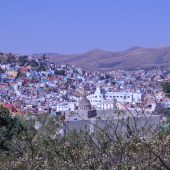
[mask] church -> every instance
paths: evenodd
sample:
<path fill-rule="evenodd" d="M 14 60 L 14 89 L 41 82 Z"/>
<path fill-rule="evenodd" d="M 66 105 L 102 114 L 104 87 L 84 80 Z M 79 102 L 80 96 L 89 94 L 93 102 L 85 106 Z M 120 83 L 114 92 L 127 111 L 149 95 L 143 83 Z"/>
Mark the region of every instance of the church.
<path fill-rule="evenodd" d="M 87 116 L 89 118 L 93 117 L 97 115 L 96 109 L 92 107 L 90 100 L 88 99 L 87 98 L 84 94 L 78 104 L 78 112 L 77 110 L 78 114 L 85 116 Z"/>
<path fill-rule="evenodd" d="M 105 94 L 103 93 L 102 92 L 100 87 L 97 87 L 95 92 L 93 92 L 95 93 L 88 96 L 87 97 L 90 101 L 93 107 L 97 110 L 106 110 L 115 109 L 116 107 L 116 99 L 112 98 L 110 99 L 106 98 Z"/>
<path fill-rule="evenodd" d="M 101 110 L 114 109 L 116 106 L 116 102 L 119 103 L 133 103 L 131 104 L 141 103 L 142 99 L 142 95 L 141 93 L 133 92 L 106 92 L 104 93 L 102 92 L 100 87 L 97 87 L 95 92 L 87 97 L 90 101 L 91 105 L 97 110 Z"/>

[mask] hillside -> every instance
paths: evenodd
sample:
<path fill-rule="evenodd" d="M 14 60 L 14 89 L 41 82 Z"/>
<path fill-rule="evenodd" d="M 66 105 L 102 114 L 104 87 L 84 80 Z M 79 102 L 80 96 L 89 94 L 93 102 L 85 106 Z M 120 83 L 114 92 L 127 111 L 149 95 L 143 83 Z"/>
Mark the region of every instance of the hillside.
<path fill-rule="evenodd" d="M 123 51 L 115 52 L 110 52 L 97 49 L 97 50 L 90 51 L 86 53 L 80 54 L 65 55 L 52 53 L 45 53 L 49 58 L 51 62 L 55 62 L 59 64 L 71 64 L 82 67 L 86 69 L 94 70 L 101 70 L 122 69 L 129 69 L 142 68 L 146 68 L 154 66 L 166 65 L 170 65 L 170 47 L 158 48 L 150 48 L 134 47 Z M 33 55 L 36 56 L 41 56 L 44 54 L 40 54 L 38 55 Z"/>
<path fill-rule="evenodd" d="M 58 64 L 70 64 L 74 65 L 79 66 L 86 69 L 91 70 L 106 71 L 114 69 L 136 69 L 149 68 L 155 66 L 162 66 L 166 65 L 170 66 L 170 47 L 158 48 L 150 48 L 134 47 L 123 51 L 113 52 L 100 50 L 98 49 L 94 50 L 81 54 L 73 54 L 69 55 L 69 54 L 47 53 L 36 54 L 32 55 L 35 58 L 40 58 L 45 55 L 48 59 L 49 57 L 50 62 L 54 62 Z M 18 55 L 12 54 L 11 53 L 7 54 L 0 53 L 0 61 L 3 62 L 11 62 L 15 60 L 18 60 Z"/>

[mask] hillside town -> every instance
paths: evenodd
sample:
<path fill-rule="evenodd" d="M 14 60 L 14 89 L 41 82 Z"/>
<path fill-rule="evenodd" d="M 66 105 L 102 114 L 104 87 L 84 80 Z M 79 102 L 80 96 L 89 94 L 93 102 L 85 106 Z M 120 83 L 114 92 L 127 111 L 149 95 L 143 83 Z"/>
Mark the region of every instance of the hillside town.
<path fill-rule="evenodd" d="M 0 68 L 1 72 L 0 77 L 0 103 L 14 114 L 25 115 L 34 115 L 47 113 L 51 115 L 64 114 L 67 116 L 71 113 L 77 113 L 84 109 L 87 112 L 93 111 L 90 117 L 94 117 L 102 113 L 110 112 L 113 118 L 112 110 L 121 110 L 125 112 L 133 112 L 145 110 L 146 113 L 154 115 L 159 115 L 160 119 L 163 117 L 158 114 L 158 110 L 170 108 L 170 99 L 166 97 L 163 92 L 161 83 L 170 80 L 170 73 L 168 68 L 154 68 L 147 70 L 114 70 L 107 72 L 94 72 L 82 69 L 82 68 L 68 64 L 64 65 L 59 65 L 56 63 L 49 62 L 47 57 L 37 58 L 22 56 L 17 61 L 14 55 L 12 59 L 11 55 L 9 58 L 10 62 L 1 60 Z"/>
<path fill-rule="evenodd" d="M 0 170 L 170 170 L 170 32 L 170 1 L 150 1 L 146 0 L 138 1 L 132 0 L 126 1 L 100 0 L 51 0 L 47 1 L 37 0 L 0 0 L 0 19 L 1 23 L 0 34 L 0 152 Z"/>

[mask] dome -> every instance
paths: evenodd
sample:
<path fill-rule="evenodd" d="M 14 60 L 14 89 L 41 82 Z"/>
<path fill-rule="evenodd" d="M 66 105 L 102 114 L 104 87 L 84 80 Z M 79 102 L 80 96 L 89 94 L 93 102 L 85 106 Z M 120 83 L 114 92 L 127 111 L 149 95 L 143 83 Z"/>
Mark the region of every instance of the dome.
<path fill-rule="evenodd" d="M 79 102 L 78 110 L 82 110 L 87 111 L 91 110 L 91 105 L 90 100 L 87 99 L 87 97 L 83 96 Z"/>

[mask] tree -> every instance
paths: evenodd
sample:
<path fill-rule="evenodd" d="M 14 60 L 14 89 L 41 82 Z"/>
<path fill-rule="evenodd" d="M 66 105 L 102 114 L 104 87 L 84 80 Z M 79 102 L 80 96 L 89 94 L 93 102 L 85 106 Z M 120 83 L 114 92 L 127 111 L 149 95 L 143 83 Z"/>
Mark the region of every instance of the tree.
<path fill-rule="evenodd" d="M 4 72 L 4 71 L 0 66 L 0 74 L 3 74 Z"/>
<path fill-rule="evenodd" d="M 17 60 L 15 55 L 10 53 L 9 55 L 8 53 L 7 62 L 8 63 L 16 63 Z"/>
<path fill-rule="evenodd" d="M 28 57 L 29 56 L 19 56 L 18 61 L 22 67 L 23 66 L 26 64 L 28 64 L 28 60 L 29 62 Z"/>
<path fill-rule="evenodd" d="M 166 95 L 168 98 L 170 94 L 170 82 L 164 82 L 162 85 L 163 91 Z"/>
<path fill-rule="evenodd" d="M 0 167 L 3 169 L 40 169 L 44 170 L 48 169 L 65 170 L 69 169 L 80 170 L 100 170 L 98 169 L 108 170 L 112 169 L 115 170 L 149 169 L 151 170 L 158 169 L 163 169 L 170 170 L 170 165 L 169 161 L 170 157 L 170 132 L 163 133 L 160 131 L 153 133 L 152 129 L 149 125 L 148 128 L 138 128 L 137 121 L 135 126 L 132 126 L 132 121 L 136 121 L 135 118 L 130 121 L 123 119 L 121 119 L 121 114 L 117 114 L 120 118 L 114 123 L 110 120 L 107 121 L 107 126 L 103 128 L 97 124 L 93 124 L 96 129 L 94 132 L 90 133 L 86 131 L 78 131 L 74 130 L 69 133 L 60 133 L 60 129 L 65 129 L 65 122 L 60 121 L 60 117 L 52 117 L 47 114 L 37 116 L 36 119 L 24 120 L 25 129 L 22 138 L 15 138 L 12 145 L 14 151 L 8 156 L 3 164 L 0 162 Z M 123 131 L 121 129 L 124 124 L 128 126 L 127 134 L 123 135 Z M 35 130 L 35 123 L 40 122 L 39 128 Z M 149 137 L 147 138 L 143 137 L 143 133 Z"/>
<path fill-rule="evenodd" d="M 56 74 L 59 75 L 65 75 L 65 70 L 56 70 Z"/>
<path fill-rule="evenodd" d="M 13 117 L 9 111 L 9 110 L 1 106 L 0 107 L 0 150 L 2 150 L 9 151 L 10 145 L 10 143 L 14 137 L 19 136 L 23 130 L 23 127 L 21 123 L 17 117 Z"/>
<path fill-rule="evenodd" d="M 34 59 L 31 59 L 30 64 L 32 67 L 38 67 L 39 66 L 38 62 Z"/>

